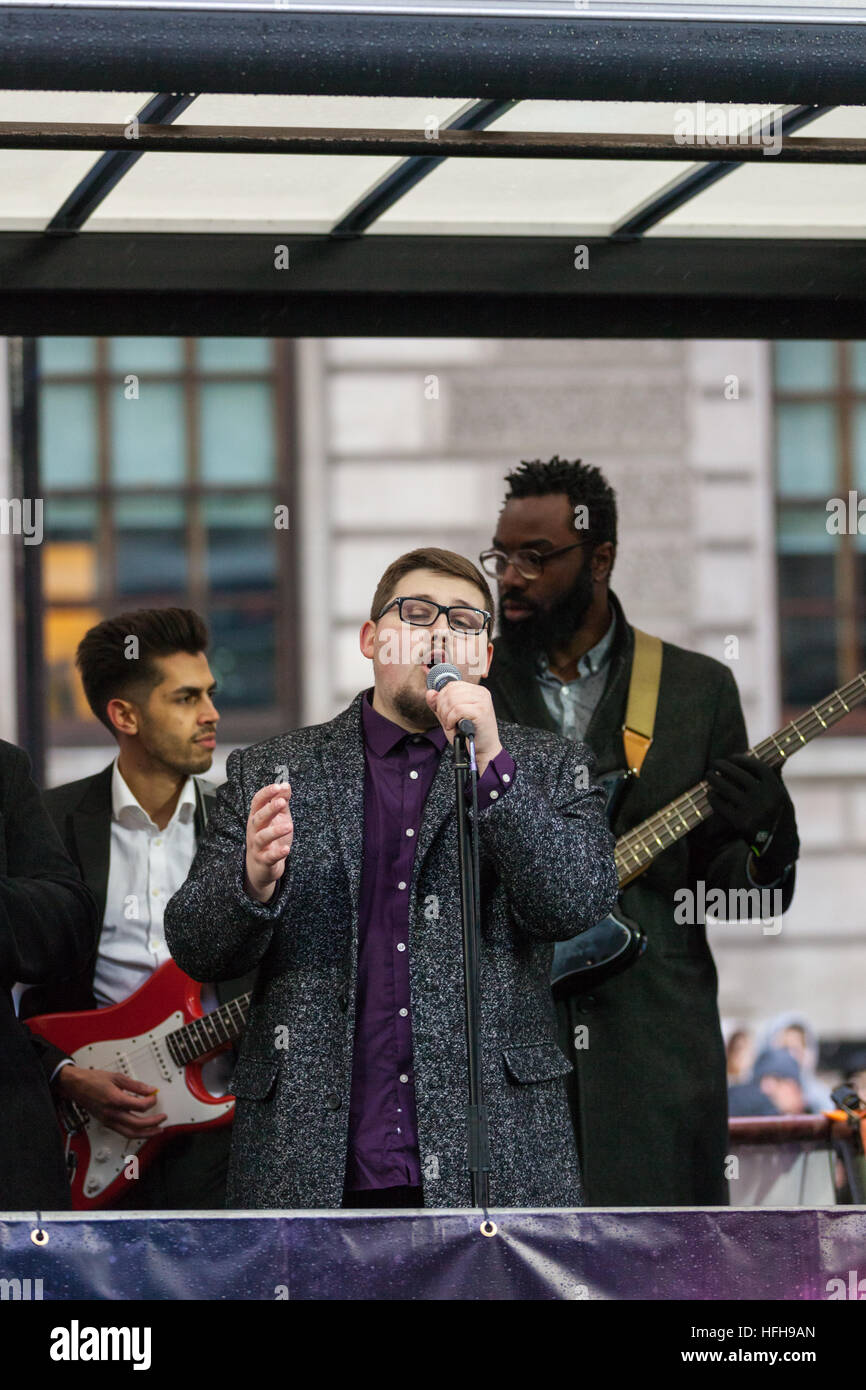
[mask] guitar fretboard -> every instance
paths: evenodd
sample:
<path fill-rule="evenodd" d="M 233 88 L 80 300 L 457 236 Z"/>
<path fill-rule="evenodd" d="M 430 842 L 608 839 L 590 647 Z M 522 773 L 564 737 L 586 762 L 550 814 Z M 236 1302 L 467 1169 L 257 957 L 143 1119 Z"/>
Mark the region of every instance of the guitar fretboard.
<path fill-rule="evenodd" d="M 237 1039 L 242 1033 L 246 1025 L 251 996 L 248 992 L 229 1001 L 213 1011 L 195 1019 L 166 1035 L 165 1041 L 173 1061 L 179 1066 L 184 1066 Z"/>
<path fill-rule="evenodd" d="M 708 783 L 702 780 L 663 809 L 617 839 L 615 854 L 620 889 L 642 873 L 658 855 L 713 814 L 707 798 Z M 866 673 L 861 672 L 850 682 L 750 750 L 750 754 L 771 766 L 778 766 L 812 739 L 836 723 L 866 698 Z"/>

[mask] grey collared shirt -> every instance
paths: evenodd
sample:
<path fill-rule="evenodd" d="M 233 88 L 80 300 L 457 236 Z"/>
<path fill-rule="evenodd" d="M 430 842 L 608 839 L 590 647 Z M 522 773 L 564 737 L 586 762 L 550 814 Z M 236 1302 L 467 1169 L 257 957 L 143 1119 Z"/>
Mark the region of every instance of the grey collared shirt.
<path fill-rule="evenodd" d="M 611 623 L 599 642 L 579 659 L 577 679 L 567 682 L 560 681 L 551 671 L 546 655 L 542 653 L 537 662 L 537 678 L 545 704 L 561 735 L 576 741 L 583 739 L 606 684 L 617 619 L 610 608 Z"/>

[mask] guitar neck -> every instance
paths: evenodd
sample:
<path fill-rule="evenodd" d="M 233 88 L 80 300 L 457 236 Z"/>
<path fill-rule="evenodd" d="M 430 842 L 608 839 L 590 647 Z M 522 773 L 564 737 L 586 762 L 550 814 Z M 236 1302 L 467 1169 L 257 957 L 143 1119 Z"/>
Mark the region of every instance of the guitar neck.
<path fill-rule="evenodd" d="M 708 783 L 702 780 L 660 811 L 617 839 L 615 854 L 620 889 L 639 876 L 656 857 L 712 814 L 707 797 Z M 860 673 L 851 682 L 836 690 L 824 700 L 748 751 L 769 766 L 778 766 L 799 749 L 834 725 L 866 698 L 866 673 Z"/>
<path fill-rule="evenodd" d="M 249 992 L 230 1000 L 213 1011 L 191 1021 L 166 1036 L 166 1044 L 173 1059 L 177 1065 L 184 1066 L 196 1061 L 240 1037 L 246 1026 L 251 996 Z"/>

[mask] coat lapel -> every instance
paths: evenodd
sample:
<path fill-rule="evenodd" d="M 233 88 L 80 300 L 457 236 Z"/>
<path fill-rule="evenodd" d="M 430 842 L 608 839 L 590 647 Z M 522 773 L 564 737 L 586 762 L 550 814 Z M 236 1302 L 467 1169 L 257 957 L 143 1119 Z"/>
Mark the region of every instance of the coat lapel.
<path fill-rule="evenodd" d="M 81 875 L 96 900 L 100 924 L 105 920 L 111 841 L 111 782 L 113 763 L 103 770 L 93 778 L 84 797 L 72 814 L 72 829 Z"/>
<path fill-rule="evenodd" d="M 532 656 L 526 651 L 521 658 L 501 641 L 495 645 L 490 674 L 482 683 L 490 689 L 498 719 L 556 732 L 557 727 L 545 704 L 536 676 Z"/>
<path fill-rule="evenodd" d="M 349 882 L 354 912 L 357 917 L 363 852 L 365 762 L 361 724 L 361 693 L 345 711 L 325 727 L 325 734 L 319 751 L 332 810 L 332 820 L 338 836 Z"/>

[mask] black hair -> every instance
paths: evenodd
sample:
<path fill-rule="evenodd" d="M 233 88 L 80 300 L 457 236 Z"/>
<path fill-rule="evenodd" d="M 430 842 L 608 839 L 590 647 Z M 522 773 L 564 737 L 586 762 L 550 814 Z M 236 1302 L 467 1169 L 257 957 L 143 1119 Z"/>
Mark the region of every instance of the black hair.
<path fill-rule="evenodd" d="M 209 635 L 205 622 L 193 609 L 170 608 L 144 609 L 119 614 L 103 621 L 88 630 L 78 646 L 76 658 L 87 700 L 93 712 L 111 733 L 117 733 L 107 714 L 107 703 L 114 698 L 146 699 L 162 677 L 154 658 L 184 652 L 194 655 L 207 650 Z"/>
<path fill-rule="evenodd" d="M 572 461 L 554 455 L 549 461 L 535 460 L 521 462 L 519 467 L 504 477 L 509 489 L 505 500 L 562 493 L 568 496 L 573 508 L 581 505 L 586 507 L 588 516 L 587 524 L 583 529 L 593 548 L 605 542 L 617 543 L 617 509 L 615 492 L 597 467 L 584 463 L 579 459 Z"/>

